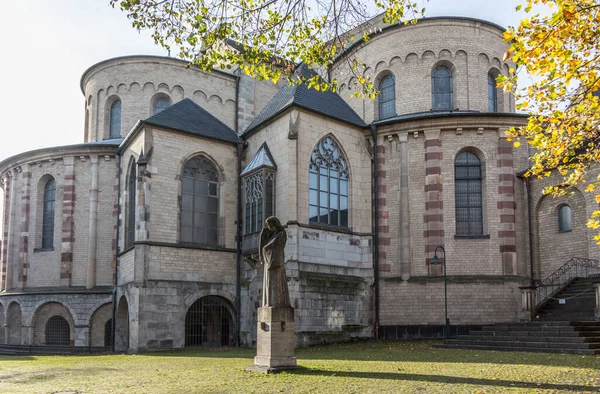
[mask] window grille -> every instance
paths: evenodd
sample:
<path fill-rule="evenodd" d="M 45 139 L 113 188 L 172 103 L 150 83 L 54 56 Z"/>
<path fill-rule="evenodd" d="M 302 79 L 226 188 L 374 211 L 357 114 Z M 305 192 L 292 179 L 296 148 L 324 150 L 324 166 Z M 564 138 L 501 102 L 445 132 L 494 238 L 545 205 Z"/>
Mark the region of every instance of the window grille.
<path fill-rule="evenodd" d="M 170 100 L 166 98 L 159 98 L 153 101 L 153 108 L 152 115 L 154 115 L 169 107 L 171 104 L 170 105 Z"/>
<path fill-rule="evenodd" d="M 42 240 L 41 245 L 42 249 L 49 249 L 53 247 L 54 229 L 55 203 L 56 188 L 55 179 L 51 179 L 46 182 L 44 189 L 43 200 L 42 229 Z"/>
<path fill-rule="evenodd" d="M 208 159 L 202 156 L 196 156 L 188 161 L 184 168 L 182 180 L 181 215 L 180 221 L 181 235 L 181 242 L 216 245 L 218 244 L 219 193 L 219 186 L 216 167 Z"/>
<path fill-rule="evenodd" d="M 446 67 L 437 67 L 432 74 L 432 106 L 433 110 L 451 110 L 453 106 L 453 89 L 452 72 Z"/>
<path fill-rule="evenodd" d="M 70 328 L 69 324 L 66 319 L 60 316 L 54 316 L 47 320 L 45 331 L 46 345 L 70 346 Z"/>
<path fill-rule="evenodd" d="M 497 112 L 498 110 L 497 90 L 496 85 L 496 80 L 495 78 L 492 74 L 488 74 L 488 112 Z"/>
<path fill-rule="evenodd" d="M 562 205 L 559 209 L 558 221 L 559 227 L 559 232 L 568 232 L 572 231 L 572 215 L 571 208 L 567 205 Z"/>
<path fill-rule="evenodd" d="M 395 116 L 396 112 L 395 104 L 395 81 L 393 76 L 389 75 L 382 79 L 379 85 L 379 89 L 380 93 L 379 98 L 379 119 L 383 119 Z"/>
<path fill-rule="evenodd" d="M 108 319 L 105 324 L 104 327 L 104 346 L 109 348 L 112 344 L 112 319 Z"/>
<path fill-rule="evenodd" d="M 339 147 L 332 137 L 328 136 L 320 141 L 313 150 L 309 167 L 309 210 L 310 222 L 346 227 L 348 226 L 348 189 L 349 175 L 346 161 Z"/>
<path fill-rule="evenodd" d="M 271 171 L 262 170 L 254 174 L 244 178 L 245 202 L 245 234 L 250 234 L 258 232 L 262 230 L 264 220 L 274 214 L 273 208 L 274 206 L 274 187 L 275 173 Z"/>
<path fill-rule="evenodd" d="M 233 343 L 232 337 L 233 333 L 232 316 L 222 300 L 217 297 L 209 297 L 198 299 L 188 310 L 185 321 L 185 347 L 202 346 L 212 347 L 215 346 L 227 346 Z"/>
<path fill-rule="evenodd" d="M 125 249 L 133 246 L 135 239 L 135 214 L 137 201 L 136 200 L 137 177 L 136 164 L 132 160 L 129 174 L 127 186 L 127 194 L 128 198 L 127 203 L 127 216 L 125 236 Z"/>
<path fill-rule="evenodd" d="M 456 235 L 462 236 L 479 235 L 483 235 L 482 182 L 481 162 L 477 156 L 471 152 L 462 152 L 455 158 L 455 201 L 456 223 Z"/>
<path fill-rule="evenodd" d="M 110 108 L 110 130 L 109 134 L 110 138 L 120 138 L 121 134 L 121 100 L 116 100 L 118 101 L 113 102 Z"/>

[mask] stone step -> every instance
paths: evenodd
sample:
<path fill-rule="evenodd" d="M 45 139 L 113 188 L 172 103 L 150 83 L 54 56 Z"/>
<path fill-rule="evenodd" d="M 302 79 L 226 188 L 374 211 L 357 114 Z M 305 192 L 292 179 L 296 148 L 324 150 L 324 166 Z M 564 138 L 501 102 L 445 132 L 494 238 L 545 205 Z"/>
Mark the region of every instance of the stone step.
<path fill-rule="evenodd" d="M 600 335 L 592 337 L 593 336 L 522 336 L 500 335 L 485 335 L 479 336 L 475 334 L 470 335 L 461 335 L 456 338 L 458 340 L 496 341 L 498 342 L 505 341 L 515 341 L 538 342 L 551 342 L 574 343 L 600 343 Z"/>
<path fill-rule="evenodd" d="M 533 331 L 530 331 L 528 336 L 533 337 L 546 337 L 550 338 L 573 337 L 600 337 L 600 330 L 596 331 L 587 331 L 583 332 L 577 331 L 547 331 L 545 332 L 537 331 L 537 334 L 533 334 Z M 482 336 L 508 336 L 512 335 L 510 331 L 483 331 L 471 330 L 469 335 Z"/>
<path fill-rule="evenodd" d="M 531 352 L 558 353 L 586 355 L 595 355 L 600 354 L 600 350 L 596 349 L 585 349 L 553 348 L 530 348 L 520 347 L 498 346 L 464 345 L 466 344 L 455 344 L 451 345 L 447 344 L 438 344 L 433 347 L 439 348 L 454 349 L 477 350 L 506 351 Z"/>
<path fill-rule="evenodd" d="M 513 348 L 517 348 L 546 349 L 546 348 L 553 349 L 557 348 L 580 349 L 600 349 L 600 342 L 590 343 L 577 343 L 571 342 L 567 343 L 563 342 L 547 342 L 503 341 L 481 340 L 469 340 L 449 339 L 444 342 L 450 345 L 462 344 L 466 345 L 489 346 L 501 346 Z"/>

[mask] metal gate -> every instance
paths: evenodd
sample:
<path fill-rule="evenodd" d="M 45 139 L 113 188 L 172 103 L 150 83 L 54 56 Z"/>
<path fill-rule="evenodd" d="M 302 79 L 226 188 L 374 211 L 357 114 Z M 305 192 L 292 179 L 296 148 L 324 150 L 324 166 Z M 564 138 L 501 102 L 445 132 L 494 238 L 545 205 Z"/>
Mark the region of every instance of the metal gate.
<path fill-rule="evenodd" d="M 59 316 L 53 316 L 47 321 L 45 329 L 45 333 L 46 345 L 51 345 L 70 346 L 70 330 L 69 323 L 63 317 Z"/>
<path fill-rule="evenodd" d="M 109 348 L 112 344 L 112 319 L 108 319 L 105 324 L 104 329 L 104 346 Z"/>
<path fill-rule="evenodd" d="M 230 313 L 224 302 L 217 297 L 209 297 L 198 299 L 189 309 L 186 315 L 185 326 L 185 347 L 202 346 L 212 347 L 219 346 L 229 346 L 232 342 L 231 338 L 232 330 L 232 318 Z"/>

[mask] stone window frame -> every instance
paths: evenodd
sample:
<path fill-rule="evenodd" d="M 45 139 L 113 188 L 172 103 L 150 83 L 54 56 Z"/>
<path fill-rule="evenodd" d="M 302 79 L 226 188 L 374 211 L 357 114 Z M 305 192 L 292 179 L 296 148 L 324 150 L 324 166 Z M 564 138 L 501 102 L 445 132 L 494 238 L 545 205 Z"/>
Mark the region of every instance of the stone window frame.
<path fill-rule="evenodd" d="M 487 237 L 486 234 L 486 200 L 485 195 L 486 169 L 485 171 L 486 163 L 484 154 L 478 149 L 474 147 L 467 147 L 458 151 L 455 155 L 453 161 L 453 167 L 454 171 L 453 175 L 454 187 L 454 203 L 455 207 L 454 211 L 455 217 L 455 238 Z M 479 180 L 480 182 L 479 193 L 481 201 L 479 208 L 480 210 L 480 217 L 479 224 L 481 231 L 479 232 L 460 233 L 458 230 L 458 212 L 457 185 L 457 172 L 457 158 L 464 153 L 469 153 L 475 156 L 479 162 L 479 178 L 463 179 L 467 181 L 472 180 Z M 471 209 L 470 205 L 465 208 Z M 459 166 L 462 167 L 468 167 L 470 166 Z"/>
<path fill-rule="evenodd" d="M 308 184 L 309 188 L 308 205 L 309 211 L 308 220 L 309 224 L 315 224 L 339 228 L 350 228 L 350 205 L 351 175 L 348 157 L 343 148 L 341 143 L 331 134 L 327 134 L 318 140 L 311 152 L 308 169 Z M 332 179 L 337 179 L 336 188 L 337 186 L 337 200 L 338 212 L 343 212 L 342 206 L 343 198 L 346 198 L 346 219 L 344 224 L 340 219 L 336 224 L 332 224 L 331 215 L 331 192 L 330 188 Z M 335 151 L 327 154 L 328 157 L 324 157 L 321 147 L 325 140 L 329 139 L 336 145 L 338 152 L 336 157 Z M 326 223 L 321 220 L 320 210 L 325 207 L 320 203 L 324 192 L 329 200 L 326 207 L 328 210 Z M 341 169 L 339 178 L 331 178 L 331 170 L 332 166 Z M 323 160 L 328 161 L 327 174 L 322 173 L 322 167 L 320 164 Z M 317 219 L 313 221 L 313 216 L 311 216 L 311 208 L 316 208 Z M 328 183 L 326 190 L 320 186 L 325 176 Z M 342 194 L 343 188 L 343 180 L 346 184 L 345 188 L 346 194 Z M 317 178 L 313 182 L 311 178 Z M 339 214 L 338 219 L 343 218 Z"/>
<path fill-rule="evenodd" d="M 569 205 L 565 203 L 566 204 L 561 204 L 556 208 L 558 231 L 560 233 L 568 233 L 572 232 L 572 218 L 573 210 Z"/>
<path fill-rule="evenodd" d="M 137 164 L 135 158 L 131 156 L 129 163 L 127 172 L 125 185 L 126 191 L 125 219 L 124 226 L 124 251 L 134 246 L 135 240 L 136 212 L 137 203 L 136 199 L 137 193 Z"/>
<path fill-rule="evenodd" d="M 171 98 L 168 94 L 160 92 L 159 92 L 152 97 L 150 101 L 151 105 L 150 106 L 150 110 L 149 112 L 150 116 L 153 116 L 160 112 L 169 107 L 173 104 L 173 102 Z M 161 111 L 156 111 L 156 104 L 160 102 L 165 102 L 168 104 L 163 108 L 159 110 Z"/>
<path fill-rule="evenodd" d="M 221 166 L 207 154 L 203 152 L 198 152 L 188 156 L 186 159 L 182 160 L 182 164 L 180 172 L 178 218 L 178 243 L 183 244 L 214 247 L 215 246 L 223 246 L 224 242 L 221 238 L 224 233 L 223 222 L 223 185 L 225 180 Z M 199 195 L 207 198 L 206 205 L 209 198 L 216 198 L 217 202 L 216 212 L 216 227 L 211 228 L 215 231 L 215 242 L 209 242 L 208 233 L 208 227 L 204 227 L 207 231 L 206 236 L 206 242 L 199 242 L 193 241 L 196 219 L 192 216 L 192 240 L 184 240 L 183 232 L 184 222 L 183 216 L 184 206 L 184 198 L 185 190 L 184 185 L 185 171 L 189 163 L 196 158 L 204 159 L 214 167 L 214 173 L 217 180 L 206 180 L 207 184 L 207 194 Z M 195 184 L 192 194 L 193 205 L 197 196 L 194 193 L 196 186 Z M 205 213 L 205 216 L 214 212 L 210 211 L 199 211 L 199 213 Z M 211 192 L 213 184 L 216 188 L 216 192 Z M 196 209 L 192 205 L 192 212 Z M 205 225 L 208 226 L 207 218 Z"/>
<path fill-rule="evenodd" d="M 454 93 L 455 89 L 454 82 L 455 84 L 455 68 L 453 64 L 447 61 L 443 61 L 435 63 L 431 70 L 431 97 L 432 111 L 440 111 L 453 110 L 455 97 Z M 440 78 L 435 74 L 443 70 L 447 70 L 450 75 L 449 77 L 450 81 L 449 85 L 450 91 L 448 92 L 436 93 L 436 79 Z M 439 97 L 436 101 L 436 96 L 447 95 L 449 94 L 449 106 L 441 106 L 438 104 Z"/>
<path fill-rule="evenodd" d="M 121 98 L 117 95 L 112 95 L 106 100 L 105 107 L 105 131 L 106 139 L 112 139 L 121 138 L 122 134 L 122 123 L 123 103 Z M 116 107 L 114 107 L 117 102 L 121 103 L 120 104 L 118 116 L 118 126 L 115 120 L 117 118 L 115 113 L 116 111 Z"/>
<path fill-rule="evenodd" d="M 45 252 L 54 250 L 55 237 L 57 233 L 56 226 L 61 224 L 56 221 L 57 205 L 62 199 L 61 191 L 54 175 L 50 174 L 45 174 L 39 178 L 36 195 L 35 234 L 35 243 L 34 252 Z M 47 221 L 50 215 L 46 210 L 45 198 L 46 196 L 46 187 L 50 181 L 54 181 L 54 196 L 53 207 L 52 222 Z M 51 234 L 44 237 L 44 233 L 48 228 L 51 230 Z"/>

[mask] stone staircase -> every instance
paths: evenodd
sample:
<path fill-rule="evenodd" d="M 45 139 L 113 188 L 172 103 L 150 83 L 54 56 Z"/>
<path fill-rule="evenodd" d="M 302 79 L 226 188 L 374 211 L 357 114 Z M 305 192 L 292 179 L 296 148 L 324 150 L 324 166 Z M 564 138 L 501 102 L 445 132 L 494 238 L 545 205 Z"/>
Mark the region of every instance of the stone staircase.
<path fill-rule="evenodd" d="M 5 355 L 54 355 L 77 354 L 87 354 L 110 353 L 110 347 L 92 347 L 58 346 L 27 345 L 12 345 L 0 344 L 0 356 Z"/>
<path fill-rule="evenodd" d="M 600 355 L 600 321 L 595 321 L 594 314 L 596 305 L 595 296 L 595 283 L 600 283 L 600 276 L 589 276 L 591 277 L 573 279 L 563 288 L 550 297 L 538 307 L 535 321 L 526 323 L 503 323 L 483 327 L 479 330 L 470 330 L 469 335 L 460 335 L 456 338 L 446 340 L 444 344 L 435 346 L 443 348 L 539 352 L 596 355 Z"/>

